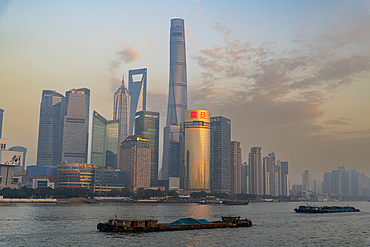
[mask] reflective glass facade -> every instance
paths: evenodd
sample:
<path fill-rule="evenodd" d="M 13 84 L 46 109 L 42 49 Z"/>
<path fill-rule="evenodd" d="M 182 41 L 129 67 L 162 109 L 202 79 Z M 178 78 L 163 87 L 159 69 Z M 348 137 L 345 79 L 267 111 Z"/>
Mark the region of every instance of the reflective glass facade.
<path fill-rule="evenodd" d="M 130 121 L 130 135 L 136 134 L 138 133 L 134 133 L 135 129 L 135 114 L 140 111 L 145 111 L 146 109 L 146 100 L 147 78 L 147 70 L 148 69 L 145 68 L 141 69 L 129 70 L 129 81 L 128 88 L 131 95 Z M 133 76 L 141 76 L 140 80 L 134 80 L 137 79 Z"/>
<path fill-rule="evenodd" d="M 62 161 L 63 130 L 64 125 L 65 105 L 65 97 L 61 94 L 51 90 L 43 90 L 40 108 L 39 133 L 38 134 L 37 161 L 37 165 L 46 166 L 56 165 Z"/>
<path fill-rule="evenodd" d="M 205 110 L 188 110 L 185 112 L 184 135 L 184 148 L 183 152 L 184 160 L 183 167 L 184 173 L 183 172 L 184 190 L 203 190 L 210 191 L 210 112 Z"/>
<path fill-rule="evenodd" d="M 184 19 L 171 19 L 170 36 L 170 63 L 169 86 L 168 106 L 167 113 L 167 117 L 166 126 L 173 125 L 180 125 L 181 122 L 184 122 L 185 115 L 185 111 L 187 108 L 187 80 L 186 59 L 185 38 L 184 23 Z"/>
<path fill-rule="evenodd" d="M 159 141 L 159 123 L 160 115 L 158 112 L 144 111 L 140 111 L 135 114 L 135 132 L 137 135 L 141 135 L 148 139 L 150 143 L 151 149 L 151 165 L 150 182 L 150 186 L 158 186 L 158 163 Z"/>
<path fill-rule="evenodd" d="M 91 156 L 91 163 L 99 165 L 101 167 L 111 166 L 112 168 L 116 169 L 118 164 L 118 156 L 119 144 L 118 140 L 119 136 L 119 120 L 115 120 L 107 121 L 105 118 L 95 111 L 94 110 L 93 117 L 92 135 Z"/>
<path fill-rule="evenodd" d="M 113 189 L 121 189 L 125 187 L 125 173 L 124 171 L 104 170 L 95 169 L 94 174 L 94 191 L 97 192 L 110 191 Z"/>
<path fill-rule="evenodd" d="M 231 141 L 231 120 L 221 116 L 216 117 L 211 117 L 211 160 L 210 164 L 211 184 L 211 190 L 217 192 L 231 192 L 231 149 L 230 145 Z"/>
<path fill-rule="evenodd" d="M 81 88 L 79 89 L 73 89 L 66 92 L 66 114 L 64 117 L 63 144 L 62 159 L 63 161 L 81 163 L 87 163 L 88 143 L 89 113 L 90 90 L 86 88 Z"/>

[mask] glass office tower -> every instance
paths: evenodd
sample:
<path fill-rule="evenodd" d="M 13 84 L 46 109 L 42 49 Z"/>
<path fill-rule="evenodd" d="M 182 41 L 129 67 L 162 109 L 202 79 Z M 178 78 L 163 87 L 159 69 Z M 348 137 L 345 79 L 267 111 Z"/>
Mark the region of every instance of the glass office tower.
<path fill-rule="evenodd" d="M 167 113 L 167 117 L 166 126 L 171 125 L 178 125 L 182 122 L 184 122 L 185 116 L 185 111 L 187 108 L 187 80 L 186 59 L 185 38 L 184 23 L 184 19 L 171 19 L 170 36 L 170 63 L 169 86 L 168 106 Z"/>
<path fill-rule="evenodd" d="M 140 111 L 145 111 L 146 109 L 146 100 L 147 78 L 147 68 L 142 68 L 144 69 L 129 70 L 129 78 L 128 89 L 131 95 L 130 121 L 130 135 L 133 135 L 135 130 L 135 114 Z M 141 79 L 138 80 L 133 76 L 137 76 Z"/>
<path fill-rule="evenodd" d="M 211 160 L 210 164 L 211 184 L 211 190 L 216 192 L 227 193 L 231 193 L 231 149 L 230 145 L 231 141 L 231 120 L 221 116 L 217 117 L 211 117 Z"/>
<path fill-rule="evenodd" d="M 37 165 L 46 166 L 55 166 L 62 162 L 63 129 L 64 125 L 65 105 L 65 97 L 61 94 L 55 91 L 49 90 L 43 90 L 40 108 L 39 132 L 38 135 L 37 160 Z"/>
<path fill-rule="evenodd" d="M 185 114 L 184 131 L 184 149 L 183 153 L 184 159 L 183 167 L 184 171 L 183 175 L 184 185 L 184 190 L 200 190 L 210 191 L 210 111 L 204 110 L 186 110 Z"/>
<path fill-rule="evenodd" d="M 95 111 L 94 110 L 93 117 L 92 135 L 91 156 L 91 164 L 97 164 L 101 167 L 105 167 L 109 166 L 112 168 L 116 169 L 118 165 L 118 160 L 119 140 L 118 142 L 119 134 L 119 120 L 113 120 L 107 121 L 105 118 Z"/>
<path fill-rule="evenodd" d="M 150 143 L 151 149 L 151 162 L 150 183 L 150 187 L 158 186 L 158 162 L 159 140 L 159 118 L 160 114 L 158 112 L 144 111 L 140 111 L 135 114 L 135 135 L 141 135 L 148 139 Z"/>
<path fill-rule="evenodd" d="M 88 143 L 89 113 L 90 90 L 86 88 L 81 88 L 79 89 L 73 89 L 66 92 L 66 114 L 64 117 L 63 144 L 62 156 L 62 160 L 71 163 L 87 163 Z"/>

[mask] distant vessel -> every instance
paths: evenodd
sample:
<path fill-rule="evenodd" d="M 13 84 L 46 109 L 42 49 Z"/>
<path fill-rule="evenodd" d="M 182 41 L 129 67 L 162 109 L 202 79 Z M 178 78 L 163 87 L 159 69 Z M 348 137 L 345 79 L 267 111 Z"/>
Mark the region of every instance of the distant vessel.
<path fill-rule="evenodd" d="M 201 201 L 196 201 L 197 204 L 222 204 L 223 202 L 224 201 L 216 200 L 199 200 Z"/>
<path fill-rule="evenodd" d="M 248 205 L 249 203 L 249 201 L 223 201 L 223 204 L 228 205 Z"/>
<path fill-rule="evenodd" d="M 354 208 L 356 207 L 344 206 L 325 206 L 321 207 L 311 206 L 299 206 L 299 207 L 294 209 L 295 212 L 298 213 L 328 213 L 347 212 L 358 212 L 361 210 Z"/>
<path fill-rule="evenodd" d="M 102 223 L 98 223 L 97 228 L 99 231 L 106 232 L 141 232 L 164 231 L 185 230 L 202 229 L 223 228 L 246 227 L 252 227 L 252 221 L 246 218 L 242 220 L 240 216 L 225 216 L 227 217 L 222 217 L 222 221 L 214 221 L 212 222 L 204 219 L 184 218 L 175 221 L 171 223 L 158 223 L 158 220 L 146 219 L 148 220 L 126 219 L 110 219 L 106 222 Z"/>

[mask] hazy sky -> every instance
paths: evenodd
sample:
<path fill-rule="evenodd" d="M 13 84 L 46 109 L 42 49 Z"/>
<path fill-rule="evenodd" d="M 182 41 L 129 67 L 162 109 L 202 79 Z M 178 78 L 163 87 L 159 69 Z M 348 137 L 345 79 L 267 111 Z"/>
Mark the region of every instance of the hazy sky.
<path fill-rule="evenodd" d="M 348 169 L 356 169 L 370 177 L 370 1 L 329 1 L 209 1 L 200 0 L 178 1 L 97 1 L 88 0 L 54 1 L 0 0 L 0 108 L 4 109 L 3 137 L 8 139 L 8 147 L 18 144 L 27 148 L 27 165 L 36 164 L 39 112 L 42 90 L 49 89 L 63 94 L 73 88 L 88 87 L 91 91 L 90 112 L 95 110 L 107 118 L 112 120 L 113 94 L 119 86 L 123 75 L 127 77 L 128 69 L 148 68 L 148 88 L 147 109 L 161 112 L 161 132 L 166 118 L 169 69 L 169 35 L 170 19 L 179 17 L 185 19 L 186 31 L 188 86 L 188 109 L 209 109 L 212 116 L 222 115 L 232 120 L 232 139 L 241 141 L 243 161 L 247 161 L 251 146 L 261 146 L 263 156 L 273 151 L 278 159 L 289 161 L 291 184 L 301 182 L 301 173 L 308 169 L 314 178 L 322 178 L 322 174 L 343 165 Z"/>

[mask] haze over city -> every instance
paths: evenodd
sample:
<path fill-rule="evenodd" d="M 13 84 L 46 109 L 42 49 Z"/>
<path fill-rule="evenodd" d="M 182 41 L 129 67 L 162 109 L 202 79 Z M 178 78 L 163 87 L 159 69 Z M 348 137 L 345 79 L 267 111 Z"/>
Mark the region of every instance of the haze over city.
<path fill-rule="evenodd" d="M 0 79 L 1 87 L 0 108 L 4 109 L 3 137 L 8 139 L 8 146 L 19 145 L 27 148 L 27 165 L 36 164 L 36 156 L 40 105 L 42 90 L 48 89 L 63 93 L 71 89 L 85 87 L 91 90 L 90 119 L 93 109 L 112 120 L 113 94 L 120 85 L 123 74 L 127 79 L 128 69 L 148 68 L 147 109 L 161 113 L 161 133 L 165 124 L 168 99 L 169 49 L 169 27 L 171 18 L 184 18 L 186 26 L 188 109 L 209 109 L 212 116 L 224 116 L 231 119 L 233 139 L 241 142 L 243 162 L 247 161 L 250 147 L 261 146 L 263 157 L 273 151 L 278 159 L 289 161 L 289 171 L 291 184 L 300 182 L 303 171 L 308 169 L 314 177 L 322 178 L 324 172 L 334 170 L 340 165 L 370 175 L 370 116 L 369 112 L 370 100 L 370 1 L 265 1 L 261 3 L 254 1 L 233 1 L 229 3 L 222 1 L 94 1 L 4 1 L 0 2 Z"/>

